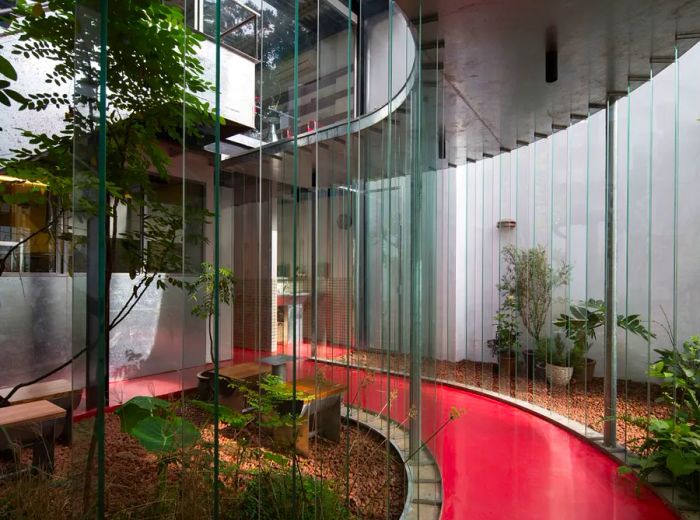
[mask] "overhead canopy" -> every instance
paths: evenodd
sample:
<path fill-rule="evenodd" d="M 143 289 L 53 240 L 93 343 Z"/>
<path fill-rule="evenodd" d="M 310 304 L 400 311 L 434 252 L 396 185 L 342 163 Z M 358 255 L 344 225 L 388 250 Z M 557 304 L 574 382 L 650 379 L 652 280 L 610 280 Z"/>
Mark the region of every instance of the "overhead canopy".
<path fill-rule="evenodd" d="M 513 0 L 437 0 L 423 3 L 423 43 L 437 40 L 441 42 L 433 54 L 434 63 L 444 71 L 444 118 L 448 161 L 461 165 L 468 158 L 480 159 L 484 153 L 495 155 L 502 149 L 512 149 L 520 144 L 532 142 L 536 134 L 545 135 L 604 105 L 609 94 L 622 93 L 634 88 L 672 62 L 677 48 L 679 56 L 700 39 L 700 2 L 684 0 L 537 0 L 528 2 Z M 548 35 L 557 50 L 558 78 L 553 84 L 545 82 L 545 58 Z M 396 0 L 400 7 L 417 23 L 419 15 L 417 0 Z M 432 73 L 425 66 L 423 75 Z"/>

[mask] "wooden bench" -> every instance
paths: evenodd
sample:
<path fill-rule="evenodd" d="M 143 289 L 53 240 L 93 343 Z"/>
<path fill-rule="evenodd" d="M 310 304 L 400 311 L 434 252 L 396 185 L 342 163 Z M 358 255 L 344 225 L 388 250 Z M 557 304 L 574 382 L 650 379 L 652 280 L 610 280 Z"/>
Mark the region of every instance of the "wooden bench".
<path fill-rule="evenodd" d="M 56 426 L 66 417 L 66 410 L 46 400 L 39 400 L 0 408 L 0 449 L 14 448 L 17 444 L 21 445 L 31 442 L 33 449 L 33 466 L 52 473 L 54 464 L 54 441 L 56 434 Z"/>
<path fill-rule="evenodd" d="M 302 455 L 309 455 L 309 440 L 318 435 L 334 442 L 339 442 L 340 438 L 341 410 L 342 395 L 346 389 L 344 385 L 321 380 L 311 377 L 296 380 L 297 401 L 301 406 L 297 410 L 300 420 L 297 430 L 296 448 Z M 291 440 L 291 430 L 286 427 L 286 431 L 279 432 Z M 286 383 L 290 390 L 294 387 L 291 381 Z"/>
<path fill-rule="evenodd" d="M 245 362 L 219 368 L 219 377 L 237 381 L 249 380 L 271 372 L 271 368 L 269 365 L 259 362 Z"/>
<path fill-rule="evenodd" d="M 72 391 L 71 382 L 65 379 L 58 379 L 50 381 L 36 383 L 19 389 L 10 399 L 11 404 L 19 404 L 39 400 L 47 400 L 52 401 L 56 399 L 60 399 L 68 396 Z M 4 398 L 13 389 L 10 387 L 0 388 L 0 393 Z"/>
<path fill-rule="evenodd" d="M 72 423 L 72 415 L 71 411 L 79 406 L 82 395 L 81 390 L 74 390 L 70 381 L 65 379 L 58 379 L 54 380 L 39 382 L 19 389 L 10 399 L 11 405 L 22 404 L 42 400 L 47 400 L 67 411 L 63 427 L 58 431 L 61 437 L 59 440 L 69 444 L 71 439 Z M 10 387 L 0 388 L 0 395 L 4 397 L 13 389 Z"/>
<path fill-rule="evenodd" d="M 271 366 L 260 362 L 245 362 L 219 368 L 219 403 L 239 412 L 243 410 L 246 406 L 245 398 L 239 390 L 233 387 L 230 383 L 243 384 L 253 384 L 257 383 L 259 377 L 266 375 L 271 373 Z M 208 372 L 210 376 L 210 381 L 213 385 L 213 369 Z"/>

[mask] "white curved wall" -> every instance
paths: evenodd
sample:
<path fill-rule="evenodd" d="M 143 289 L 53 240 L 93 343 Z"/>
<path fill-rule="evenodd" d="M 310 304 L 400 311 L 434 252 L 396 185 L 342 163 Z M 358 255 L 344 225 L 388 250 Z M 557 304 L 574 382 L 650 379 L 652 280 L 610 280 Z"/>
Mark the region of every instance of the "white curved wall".
<path fill-rule="evenodd" d="M 588 119 L 513 152 L 443 171 L 442 210 L 435 215 L 438 236 L 444 235 L 449 247 L 438 250 L 438 265 L 454 266 L 437 270 L 438 328 L 438 356 L 447 359 L 492 359 L 484 343 L 494 335 L 493 316 L 500 305 L 496 285 L 503 268 L 498 253 L 502 246 L 512 243 L 524 248 L 540 244 L 550 251 L 553 265 L 566 260 L 574 267 L 570 287 L 557 289 L 553 309 L 555 315 L 564 310 L 569 302 L 587 298 L 604 299 L 604 279 L 605 111 L 598 111 Z M 618 102 L 619 131 L 618 140 L 618 308 L 620 313 L 641 314 L 658 337 L 650 343 L 620 331 L 618 338 L 620 376 L 644 381 L 648 358 L 656 359 L 653 349 L 670 345 L 662 326 L 665 311 L 680 341 L 700 332 L 700 242 L 698 238 L 700 176 L 700 44 L 693 47 L 674 64 Z M 598 360 L 597 376 L 603 373 L 602 342 L 600 336 L 590 355 Z M 497 230 L 498 219 L 516 219 L 516 230 Z"/>

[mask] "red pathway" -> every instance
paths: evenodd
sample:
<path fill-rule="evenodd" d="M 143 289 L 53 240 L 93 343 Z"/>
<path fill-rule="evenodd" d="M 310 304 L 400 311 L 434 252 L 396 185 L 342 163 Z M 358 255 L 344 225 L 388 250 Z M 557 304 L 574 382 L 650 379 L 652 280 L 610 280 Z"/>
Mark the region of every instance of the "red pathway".
<path fill-rule="evenodd" d="M 596 448 L 567 431 L 532 414 L 496 400 L 465 390 L 429 382 L 423 382 L 423 438 L 427 438 L 448 419 L 452 406 L 465 409 L 464 414 L 446 427 L 429 445 L 442 472 L 444 492 L 442 520 L 532 519 L 609 520 L 661 520 L 678 518 L 655 494 L 643 487 L 637 494 L 636 483 L 632 478 L 618 476 L 615 462 Z M 359 406 L 376 411 L 386 408 L 387 383 L 386 375 L 375 374 L 372 382 L 360 388 L 365 373 L 353 369 L 350 378 L 349 399 L 357 398 Z M 404 377 L 391 377 L 390 386 L 397 394 L 391 408 L 391 417 L 399 422 L 405 420 L 408 409 L 408 384 Z M 340 382 L 346 381 L 345 368 L 317 363 L 317 367 L 327 378 Z M 315 363 L 306 361 L 304 372 L 313 373 Z"/>
<path fill-rule="evenodd" d="M 464 409 L 465 413 L 441 431 L 429 445 L 442 472 L 444 492 L 442 520 L 534 519 L 541 520 L 661 520 L 678 518 L 656 495 L 643 487 L 638 494 L 633 478 L 618 476 L 615 461 L 571 433 L 532 414 L 496 400 L 465 390 L 424 381 L 423 386 L 423 438 L 427 438 L 447 419 L 453 406 Z M 392 419 L 405 422 L 408 410 L 408 386 L 405 377 L 376 374 L 368 378 L 365 372 L 352 368 L 349 375 L 350 387 L 345 399 L 355 399 L 354 404 L 370 410 L 386 413 L 387 393 L 394 393 L 390 411 Z M 162 394 L 193 386 L 195 371 L 191 370 L 116 383 L 122 401 L 138 394 Z M 345 367 L 307 361 L 300 363 L 300 375 L 311 375 L 317 368 L 328 379 L 344 383 L 348 378 Z M 252 359 L 255 352 L 236 349 L 234 355 L 236 362 Z"/>

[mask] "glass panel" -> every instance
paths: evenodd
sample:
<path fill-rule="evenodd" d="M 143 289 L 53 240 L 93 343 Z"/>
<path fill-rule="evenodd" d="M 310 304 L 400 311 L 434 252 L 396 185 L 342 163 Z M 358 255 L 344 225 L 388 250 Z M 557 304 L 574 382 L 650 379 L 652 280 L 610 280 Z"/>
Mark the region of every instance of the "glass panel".
<path fill-rule="evenodd" d="M 695 47 L 617 102 L 617 150 L 608 149 L 606 111 L 595 104 L 562 127 L 548 113 L 522 114 L 529 140 L 495 154 L 485 128 L 473 142 L 455 144 L 450 122 L 455 95 L 439 23 L 418 11 L 410 21 L 395 2 L 318 0 L 215 0 L 17 3 L 0 1 L 0 350 L 6 362 L 0 377 L 4 405 L 14 405 L 31 390 L 52 401 L 67 414 L 36 425 L 47 449 L 57 440 L 54 477 L 34 477 L 30 470 L 8 478 L 16 462 L 49 466 L 48 450 L 31 459 L 32 436 L 1 445 L 0 504 L 0 517 L 137 517 L 230 517 L 400 518 L 408 492 L 422 498 L 420 513 L 443 491 L 446 518 L 463 498 L 448 472 L 442 480 L 432 462 L 472 472 L 485 439 L 454 433 L 463 410 L 499 431 L 509 399 L 555 418 L 563 416 L 594 441 L 604 427 L 606 252 L 606 158 L 618 153 L 618 311 L 654 333 L 618 326 L 617 440 L 636 449 L 651 437 L 624 415 L 684 417 L 656 399 L 662 390 L 647 371 L 657 348 L 679 348 L 694 332 L 698 306 L 697 185 L 697 51 Z M 678 500 L 686 480 L 677 479 L 670 498 Z M 577 337 L 575 325 L 594 330 Z"/>

